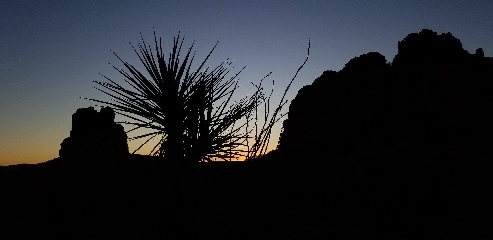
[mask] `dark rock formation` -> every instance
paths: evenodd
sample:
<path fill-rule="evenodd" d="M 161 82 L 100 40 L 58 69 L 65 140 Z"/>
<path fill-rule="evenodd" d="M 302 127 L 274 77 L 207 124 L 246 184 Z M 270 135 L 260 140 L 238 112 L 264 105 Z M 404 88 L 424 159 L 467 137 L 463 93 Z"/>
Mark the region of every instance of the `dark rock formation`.
<path fill-rule="evenodd" d="M 129 154 L 127 142 L 127 136 L 122 126 L 114 122 L 115 114 L 112 108 L 108 107 L 104 107 L 98 112 L 92 107 L 80 108 L 72 116 L 72 129 L 70 132 L 70 137 L 63 140 L 59 154 L 62 158 L 100 157 L 118 157 L 125 156 Z"/>
<path fill-rule="evenodd" d="M 453 232 L 452 237 L 459 234 L 483 233 L 489 229 L 482 217 L 492 215 L 490 186 L 493 154 L 491 148 L 493 141 L 493 118 L 491 112 L 493 105 L 493 58 L 485 56 L 481 48 L 471 55 L 462 48 L 461 42 L 450 34 L 438 34 L 429 30 L 424 30 L 419 33 L 410 34 L 398 44 L 398 52 L 391 64 L 387 64 L 385 58 L 377 53 L 364 54 L 349 61 L 341 72 L 326 71 L 310 85 L 303 87 L 290 105 L 288 119 L 284 121 L 277 154 L 281 157 L 278 163 L 292 165 L 293 179 L 288 186 L 298 186 L 302 190 L 315 186 L 313 190 L 303 194 L 309 199 L 339 199 L 338 209 L 345 209 L 347 215 L 364 215 L 371 216 L 368 222 L 377 221 L 379 226 L 388 226 L 387 233 L 400 235 L 409 238 L 441 238 Z M 304 204 L 314 206 L 318 203 L 317 211 L 332 214 L 330 206 L 310 200 Z M 374 218 L 384 212 L 393 217 Z"/>
<path fill-rule="evenodd" d="M 326 71 L 310 85 L 303 87 L 291 104 L 288 118 L 283 124 L 283 128 L 278 149 L 286 154 L 316 157 L 319 161 L 330 162 L 345 161 L 349 158 L 360 162 L 387 159 L 420 159 L 412 162 L 427 161 L 438 157 L 458 159 L 473 155 L 482 160 L 488 152 L 484 150 L 491 141 L 487 136 L 493 134 L 492 121 L 489 111 L 493 105 L 491 92 L 493 85 L 493 58 L 485 57 L 481 48 L 472 55 L 463 49 L 460 41 L 449 33 L 438 34 L 430 30 L 423 30 L 419 33 L 412 33 L 398 43 L 398 52 L 391 64 L 387 63 L 384 57 L 378 53 L 368 53 L 350 60 L 340 72 Z"/>
<path fill-rule="evenodd" d="M 282 151 L 301 153 L 305 156 L 312 157 L 319 155 L 325 158 L 337 158 L 341 155 L 354 154 L 362 154 L 362 152 L 356 153 L 349 151 L 355 147 L 364 148 L 379 137 L 378 129 L 384 124 L 385 106 L 388 105 L 386 87 L 389 77 L 390 66 L 386 63 L 385 57 L 378 53 L 369 53 L 353 59 L 347 63 L 344 69 L 339 72 L 326 71 L 310 85 L 302 88 L 291 104 L 289 112 L 289 117 L 283 124 L 283 130 L 278 149 Z"/>

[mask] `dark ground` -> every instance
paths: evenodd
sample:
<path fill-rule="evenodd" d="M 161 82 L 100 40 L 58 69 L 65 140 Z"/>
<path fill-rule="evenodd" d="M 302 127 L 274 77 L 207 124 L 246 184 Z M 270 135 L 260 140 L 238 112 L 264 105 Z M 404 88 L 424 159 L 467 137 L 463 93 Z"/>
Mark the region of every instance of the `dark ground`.
<path fill-rule="evenodd" d="M 377 169 L 363 169 L 348 165 L 319 166 L 315 168 L 301 165 L 277 164 L 280 160 L 275 152 L 262 161 L 246 163 L 205 163 L 192 167 L 178 167 L 160 163 L 162 159 L 139 156 L 134 156 L 124 159 L 77 162 L 71 159 L 56 159 L 41 164 L 0 167 L 0 184 L 2 190 L 0 239 L 114 239 L 124 237 L 135 239 L 257 239 L 262 238 L 289 239 L 466 239 L 487 232 L 491 223 L 491 206 L 485 204 L 489 186 L 486 182 L 488 170 L 483 170 L 471 175 L 453 177 L 448 174 L 404 171 L 384 172 Z"/>

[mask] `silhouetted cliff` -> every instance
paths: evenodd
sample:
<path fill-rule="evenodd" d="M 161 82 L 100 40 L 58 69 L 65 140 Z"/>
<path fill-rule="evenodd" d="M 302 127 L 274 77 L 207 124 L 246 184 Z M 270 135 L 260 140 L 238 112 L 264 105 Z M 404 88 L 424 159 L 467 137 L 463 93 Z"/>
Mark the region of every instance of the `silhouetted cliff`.
<path fill-rule="evenodd" d="M 350 193 L 355 197 L 338 197 L 347 202 L 351 201 L 368 204 L 360 214 L 373 208 L 391 212 L 393 219 L 380 221 L 398 232 L 403 232 L 415 237 L 428 231 L 446 232 L 461 231 L 477 234 L 488 228 L 486 223 L 480 219 L 493 213 L 488 183 L 493 181 L 491 174 L 493 155 L 491 151 L 493 131 L 493 118 L 491 112 L 493 105 L 493 58 L 485 56 L 481 48 L 471 55 L 462 48 L 461 42 L 450 34 L 438 34 L 429 30 L 423 30 L 419 33 L 412 33 L 398 43 L 398 52 L 391 64 L 379 53 L 367 53 L 350 60 L 340 72 L 326 71 L 310 85 L 303 87 L 290 105 L 288 119 L 284 121 L 277 154 L 281 156 L 280 163 L 292 164 L 298 170 L 305 169 L 310 173 L 296 181 L 303 188 L 320 182 L 317 195 L 334 196 L 334 191 L 327 190 L 331 182 L 337 182 L 347 189 L 359 189 Z M 429 219 L 428 223 L 423 222 L 424 218 Z M 350 205 L 352 209 L 360 205 Z"/>
<path fill-rule="evenodd" d="M 430 30 L 423 30 L 419 33 L 412 33 L 398 43 L 398 53 L 390 65 L 380 53 L 368 53 L 350 60 L 340 72 L 326 71 L 310 85 L 303 87 L 291 104 L 288 118 L 283 124 L 283 132 L 280 138 L 279 151 L 289 155 L 307 156 L 320 158 L 314 161 L 335 162 L 350 159 L 358 161 L 373 161 L 392 158 L 411 159 L 415 162 L 441 158 L 453 159 L 475 156 L 477 160 L 491 154 L 486 150 L 491 142 L 488 137 L 492 134 L 490 111 L 493 103 L 491 92 L 493 85 L 493 59 L 485 56 L 480 48 L 474 54 L 470 54 L 462 48 L 461 42 L 450 34 L 438 34 Z"/>

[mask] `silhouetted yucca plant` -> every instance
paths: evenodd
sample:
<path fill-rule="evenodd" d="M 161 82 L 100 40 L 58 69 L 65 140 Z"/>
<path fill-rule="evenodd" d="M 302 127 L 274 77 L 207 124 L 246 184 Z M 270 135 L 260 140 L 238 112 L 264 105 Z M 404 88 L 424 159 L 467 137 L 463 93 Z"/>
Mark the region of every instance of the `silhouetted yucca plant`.
<path fill-rule="evenodd" d="M 128 132 L 144 128 L 152 131 L 136 136 L 129 140 L 146 139 L 134 152 L 157 137 L 157 143 L 150 154 L 194 161 L 217 159 L 225 159 L 245 155 L 246 150 L 237 147 L 246 144 L 246 135 L 240 131 L 243 125 L 236 126 L 237 121 L 257 108 L 263 93 L 259 89 L 248 98 L 243 98 L 235 102 L 230 101 L 238 86 L 237 76 L 242 70 L 227 79 L 231 62 L 227 61 L 212 69 L 203 67 L 218 44 L 217 43 L 195 71 L 191 71 L 191 67 L 194 57 L 192 53 L 193 45 L 188 49 L 184 58 L 180 55 L 183 42 L 179 35 L 174 40 L 172 51 L 166 59 L 162 48 L 161 39 L 157 40 L 154 33 L 155 51 L 143 41 L 134 50 L 147 72 L 143 74 L 135 67 L 122 59 L 115 54 L 124 65 L 124 69 L 114 68 L 124 76 L 124 81 L 132 87 L 128 88 L 106 77 L 107 82 L 94 81 L 100 86 L 98 90 L 112 97 L 112 101 L 91 100 L 112 106 L 116 112 L 130 119 L 124 123 L 134 126 Z"/>
<path fill-rule="evenodd" d="M 240 157 L 250 159 L 261 156 L 266 152 L 273 125 L 284 116 L 280 111 L 286 102 L 284 98 L 295 77 L 291 81 L 285 91 L 281 101 L 271 116 L 269 111 L 270 95 L 266 97 L 261 83 L 268 75 L 261 80 L 254 93 L 237 101 L 232 101 L 234 94 L 238 87 L 237 77 L 243 69 L 229 77 L 231 62 L 227 60 L 215 68 L 203 68 L 218 43 L 213 48 L 195 71 L 191 70 L 195 54 L 192 54 L 193 44 L 182 58 L 181 51 L 184 40 L 178 35 L 174 40 L 171 52 L 166 59 L 162 47 L 161 38 L 157 39 L 154 32 L 154 49 L 143 40 L 134 50 L 146 71 L 142 72 L 113 53 L 124 65 L 123 70 L 113 66 L 123 77 L 125 82 L 131 87 L 125 87 L 105 76 L 106 82 L 95 81 L 100 87 L 96 89 L 111 97 L 113 101 L 90 100 L 112 106 L 116 112 L 130 119 L 122 123 L 134 126 L 126 133 L 141 129 L 146 129 L 151 131 L 131 138 L 129 140 L 144 139 L 143 143 L 136 149 L 134 153 L 153 140 L 157 140 L 150 154 L 195 162 L 219 159 L 227 160 Z M 257 124 L 259 119 L 258 108 L 264 105 L 264 120 L 261 128 Z M 297 74 L 306 62 L 307 58 L 298 70 Z M 253 119 L 255 128 L 250 123 Z M 243 117 L 247 121 L 240 121 Z"/>

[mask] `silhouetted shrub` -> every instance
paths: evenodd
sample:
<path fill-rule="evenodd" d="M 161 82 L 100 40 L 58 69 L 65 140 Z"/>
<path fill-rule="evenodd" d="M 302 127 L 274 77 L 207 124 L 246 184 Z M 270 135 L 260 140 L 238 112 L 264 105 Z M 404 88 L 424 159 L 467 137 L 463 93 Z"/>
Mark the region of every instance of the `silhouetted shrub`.
<path fill-rule="evenodd" d="M 279 104 L 273 112 L 269 112 L 271 91 L 269 96 L 265 95 L 262 83 L 270 74 L 262 79 L 252 94 L 237 101 L 233 101 L 233 96 L 238 87 L 237 77 L 241 71 L 228 78 L 231 62 L 227 60 L 215 68 L 203 67 L 216 47 L 217 43 L 195 71 L 190 69 L 194 58 L 192 54 L 193 44 L 188 50 L 184 58 L 180 55 L 183 42 L 179 35 L 174 40 L 172 50 L 167 60 L 162 49 L 161 40 L 154 35 L 155 49 L 147 45 L 144 40 L 134 49 L 146 72 L 141 72 L 135 67 L 117 56 L 124 65 L 125 69 L 114 68 L 125 77 L 125 82 L 131 87 L 126 87 L 106 77 L 106 82 L 95 81 L 101 88 L 96 89 L 112 97 L 112 101 L 91 100 L 111 106 L 121 115 L 128 118 L 124 123 L 133 127 L 129 132 L 139 129 L 148 129 L 150 132 L 130 138 L 130 140 L 146 139 L 134 152 L 139 150 L 153 139 L 157 139 L 157 143 L 151 151 L 152 155 L 166 156 L 173 159 L 185 159 L 192 162 L 243 157 L 250 159 L 265 154 L 273 125 L 283 117 L 280 111 L 285 104 L 285 95 L 296 75 L 289 84 Z M 257 109 L 261 106 L 265 109 L 262 116 Z M 258 122 L 261 117 L 264 123 Z M 242 123 L 239 119 L 246 119 Z"/>

